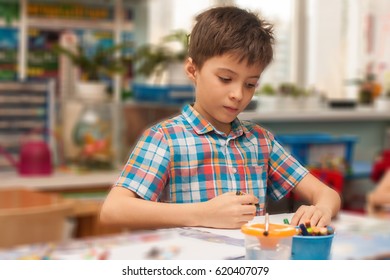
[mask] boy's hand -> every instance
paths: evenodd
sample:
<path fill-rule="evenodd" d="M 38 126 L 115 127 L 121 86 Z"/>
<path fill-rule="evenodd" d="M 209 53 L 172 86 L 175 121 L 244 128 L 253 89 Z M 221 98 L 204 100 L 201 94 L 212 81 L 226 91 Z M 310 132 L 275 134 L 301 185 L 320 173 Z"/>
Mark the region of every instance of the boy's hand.
<path fill-rule="evenodd" d="M 257 206 L 253 205 L 258 203 L 258 199 L 254 196 L 250 194 L 241 195 L 239 196 L 234 192 L 228 192 L 206 202 L 204 202 L 205 207 L 203 208 L 201 220 L 201 226 L 216 228 L 240 228 L 244 224 L 253 219 L 256 214 L 256 207 Z"/>
<path fill-rule="evenodd" d="M 322 227 L 330 225 L 332 216 L 330 210 L 325 208 L 321 208 L 317 206 L 312 206 L 303 205 L 298 208 L 291 221 L 291 225 L 297 226 L 297 225 L 310 221 L 311 226 L 315 226 Z"/>

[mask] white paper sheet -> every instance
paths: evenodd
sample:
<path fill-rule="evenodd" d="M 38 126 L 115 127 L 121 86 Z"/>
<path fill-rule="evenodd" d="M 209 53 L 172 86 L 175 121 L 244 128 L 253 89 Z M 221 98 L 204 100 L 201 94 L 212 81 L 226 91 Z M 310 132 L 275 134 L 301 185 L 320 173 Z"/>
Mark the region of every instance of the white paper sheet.
<path fill-rule="evenodd" d="M 222 243 L 216 243 L 188 237 L 177 236 L 174 238 L 146 243 L 130 244 L 120 247 L 111 248 L 108 258 L 114 260 L 137 260 L 148 259 L 167 260 L 171 259 L 192 260 L 206 260 L 235 259 L 240 258 L 245 256 L 245 247 L 230 245 Z"/>

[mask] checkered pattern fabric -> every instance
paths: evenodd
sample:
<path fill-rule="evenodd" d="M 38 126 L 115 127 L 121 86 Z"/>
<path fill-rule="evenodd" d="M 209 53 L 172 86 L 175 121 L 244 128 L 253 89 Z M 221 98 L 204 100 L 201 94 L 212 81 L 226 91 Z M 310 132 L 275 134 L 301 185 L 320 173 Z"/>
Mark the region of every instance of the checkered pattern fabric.
<path fill-rule="evenodd" d="M 252 123 L 235 119 L 232 124 L 232 130 L 228 136 L 218 131 L 189 105 L 186 105 L 179 116 L 161 122 L 146 130 L 136 145 L 115 185 L 130 189 L 141 197 L 147 200 L 180 203 L 189 203 L 206 201 L 226 192 L 239 190 L 246 193 L 251 193 L 258 197 L 260 207 L 258 215 L 264 214 L 266 194 L 276 200 L 281 199 L 309 172 L 299 162 L 284 150 L 271 133 L 260 126 Z"/>

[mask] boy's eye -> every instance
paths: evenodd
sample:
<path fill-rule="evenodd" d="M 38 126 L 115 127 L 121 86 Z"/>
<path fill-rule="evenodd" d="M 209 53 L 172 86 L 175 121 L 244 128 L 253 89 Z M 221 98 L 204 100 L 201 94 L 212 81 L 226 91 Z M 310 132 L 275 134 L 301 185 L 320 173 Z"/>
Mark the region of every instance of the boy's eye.
<path fill-rule="evenodd" d="M 226 77 L 218 76 L 218 77 L 222 82 L 226 83 L 231 81 L 231 79 Z"/>
<path fill-rule="evenodd" d="M 248 83 L 246 85 L 247 88 L 255 88 L 257 85 L 256 84 Z"/>

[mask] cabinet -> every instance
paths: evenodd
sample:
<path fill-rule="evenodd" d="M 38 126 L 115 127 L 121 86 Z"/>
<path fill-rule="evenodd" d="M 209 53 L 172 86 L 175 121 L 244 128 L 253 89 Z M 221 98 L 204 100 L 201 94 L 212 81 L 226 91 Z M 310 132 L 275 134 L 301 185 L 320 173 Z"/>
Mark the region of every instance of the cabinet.
<path fill-rule="evenodd" d="M 126 125 L 120 129 L 123 131 L 120 133 L 122 136 L 123 150 L 121 153 L 122 157 L 118 159 L 124 163 L 127 159 L 127 157 L 141 135 L 145 129 L 158 122 L 171 116 L 180 114 L 181 110 L 180 106 L 176 104 L 162 106 L 156 103 L 142 102 L 127 102 L 122 105 L 123 115 L 123 123 Z"/>
<path fill-rule="evenodd" d="M 135 0 L 106 0 L 86 1 L 22 0 L 16 1 L 1 1 L 0 9 L 18 11 L 20 13 L 10 18 L 0 18 L 0 34 L 2 39 L 0 43 L 0 80 L 38 80 L 52 78 L 56 80 L 58 93 L 61 86 L 60 68 L 66 72 L 65 65 L 60 65 L 57 55 L 52 51 L 54 45 L 58 43 L 62 33 L 66 31 L 74 32 L 83 46 L 88 48 L 90 52 L 99 47 L 107 47 L 123 41 L 134 41 L 140 36 L 135 34 L 135 21 L 142 25 L 147 20 L 136 15 L 143 17 L 145 13 L 141 10 L 146 8 Z M 114 99 L 119 102 L 122 84 L 119 77 L 111 81 L 107 81 L 114 94 Z"/>
<path fill-rule="evenodd" d="M 146 24 L 148 19 L 147 14 L 147 1 L 131 0 L 87 0 L 83 1 L 69 0 L 7 0 L 0 2 L 1 11 L 8 10 L 10 7 L 18 12 L 10 18 L 11 22 L 6 18 L 0 18 L 0 80 L 7 81 L 41 81 L 54 80 L 55 87 L 54 92 L 60 113 L 57 119 L 60 126 L 69 126 L 69 123 L 65 124 L 62 122 L 75 116 L 68 116 L 63 114 L 70 103 L 78 103 L 74 98 L 74 77 L 77 73 L 71 72 L 69 65 L 61 64 L 57 55 L 52 51 L 54 45 L 59 43 L 61 35 L 65 31 L 74 33 L 83 45 L 87 46 L 92 53 L 97 47 L 107 47 L 125 41 L 141 44 L 145 42 Z M 112 93 L 112 101 L 113 107 L 120 105 L 122 89 L 130 85 L 118 76 L 106 80 Z M 112 140 L 114 146 L 120 146 L 118 131 L 118 110 L 112 110 L 111 118 L 113 131 Z"/>
<path fill-rule="evenodd" d="M 53 150 L 53 132 L 55 119 L 54 112 L 54 83 L 52 82 L 0 82 L 0 146 L 16 160 L 18 160 L 19 152 L 23 139 L 30 134 L 34 134 L 33 136 L 47 141 Z M 0 155 L 0 171 L 15 169 L 5 155 Z"/>

